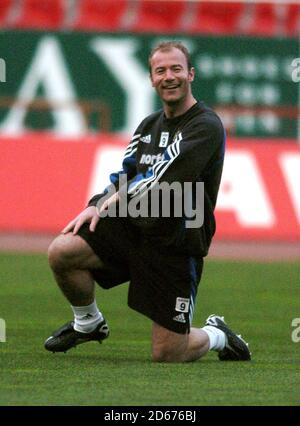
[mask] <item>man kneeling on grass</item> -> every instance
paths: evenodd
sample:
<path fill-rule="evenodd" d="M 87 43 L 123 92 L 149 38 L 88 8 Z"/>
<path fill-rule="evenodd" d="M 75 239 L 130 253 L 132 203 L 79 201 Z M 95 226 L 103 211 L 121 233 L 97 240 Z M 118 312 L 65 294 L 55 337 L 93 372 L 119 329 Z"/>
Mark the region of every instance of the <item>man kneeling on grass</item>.
<path fill-rule="evenodd" d="M 79 344 L 94 340 L 101 342 L 109 336 L 109 327 L 95 300 L 95 280 L 102 288 L 110 288 L 130 280 L 128 299 L 129 306 L 152 320 L 152 360 L 163 362 L 180 362 L 198 360 L 210 350 L 216 350 L 220 360 L 251 360 L 248 345 L 227 326 L 222 316 L 210 315 L 203 328 L 191 327 L 198 285 L 202 273 L 203 259 L 207 254 L 215 229 L 214 211 L 222 172 L 225 142 L 224 129 L 218 116 L 202 102 L 194 98 L 191 88 L 195 72 L 191 64 L 189 52 L 183 44 L 175 42 L 164 42 L 155 47 L 149 57 L 150 80 L 162 101 L 163 109 L 145 118 L 137 128 L 125 152 L 122 171 L 110 175 L 111 185 L 102 192 L 91 199 L 87 208 L 71 221 L 49 247 L 49 262 L 58 285 L 73 308 L 74 319 L 57 330 L 45 341 L 45 349 L 54 352 L 64 352 Z M 156 188 L 163 184 L 178 190 L 162 193 L 162 202 L 168 194 L 169 209 L 166 215 L 165 206 L 158 206 L 151 197 Z M 199 197 L 199 188 L 204 190 Z"/>

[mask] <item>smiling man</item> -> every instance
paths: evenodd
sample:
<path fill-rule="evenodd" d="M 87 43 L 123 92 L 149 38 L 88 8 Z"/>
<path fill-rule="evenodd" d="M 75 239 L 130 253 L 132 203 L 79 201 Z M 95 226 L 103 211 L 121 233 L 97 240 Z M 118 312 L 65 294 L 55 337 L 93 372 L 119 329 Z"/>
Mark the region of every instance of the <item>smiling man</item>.
<path fill-rule="evenodd" d="M 195 74 L 194 69 L 191 65 L 188 53 L 184 47 L 179 44 L 173 44 L 178 46 L 171 48 L 168 43 L 160 45 L 154 49 L 149 59 L 150 77 L 153 85 L 164 104 L 164 110 L 167 118 L 171 118 L 183 114 L 196 103 L 191 91 L 191 84 L 194 79 Z"/>
<path fill-rule="evenodd" d="M 222 172 L 225 142 L 224 129 L 218 116 L 209 108 L 194 98 L 191 88 L 195 73 L 190 61 L 190 55 L 185 46 L 176 42 L 163 42 L 156 47 L 149 56 L 150 80 L 162 101 L 163 109 L 146 117 L 138 127 L 125 152 L 122 171 L 110 174 L 111 186 L 91 199 L 87 208 L 71 221 L 49 247 L 49 262 L 57 282 L 72 307 L 75 318 L 53 333 L 45 342 L 45 349 L 54 352 L 64 352 L 79 344 L 94 340 L 101 342 L 109 336 L 109 329 L 106 320 L 96 304 L 94 292 L 95 281 L 105 289 L 130 281 L 127 305 L 152 320 L 152 360 L 160 362 L 181 362 L 197 360 L 211 350 L 217 351 L 220 360 L 250 360 L 250 353 L 244 340 L 229 329 L 222 316 L 210 315 L 203 328 L 191 327 L 198 286 L 202 273 L 203 259 L 207 254 L 215 229 L 214 211 Z M 204 182 L 203 210 L 204 220 L 202 226 L 188 227 L 188 218 L 185 213 L 178 214 L 171 208 L 168 217 L 164 213 L 146 216 L 138 215 L 102 215 L 114 205 L 119 212 L 122 201 L 137 201 L 136 205 L 145 197 L 150 201 L 152 192 L 159 185 L 183 187 L 189 182 L 189 191 L 179 194 L 188 199 L 193 209 L 197 203 L 197 184 Z M 127 185 L 123 184 L 125 174 Z"/>

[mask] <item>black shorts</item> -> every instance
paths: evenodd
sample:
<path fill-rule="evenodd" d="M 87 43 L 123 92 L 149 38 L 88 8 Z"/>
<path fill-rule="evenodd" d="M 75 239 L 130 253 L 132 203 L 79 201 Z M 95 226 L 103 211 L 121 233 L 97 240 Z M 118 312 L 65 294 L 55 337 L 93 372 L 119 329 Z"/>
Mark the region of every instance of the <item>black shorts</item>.
<path fill-rule="evenodd" d="M 138 228 L 131 224 L 127 218 L 118 218 L 106 217 L 100 219 L 94 233 L 90 232 L 88 224 L 83 224 L 78 233 L 90 246 L 104 264 L 104 268 L 91 271 L 96 282 L 103 288 L 108 289 L 123 283 L 130 281 L 128 296 L 128 306 L 146 316 L 158 324 L 172 331 L 183 334 L 189 332 L 195 304 L 197 289 L 201 276 L 203 264 L 203 259 L 177 253 L 170 247 L 157 246 L 146 237 L 142 236 Z"/>

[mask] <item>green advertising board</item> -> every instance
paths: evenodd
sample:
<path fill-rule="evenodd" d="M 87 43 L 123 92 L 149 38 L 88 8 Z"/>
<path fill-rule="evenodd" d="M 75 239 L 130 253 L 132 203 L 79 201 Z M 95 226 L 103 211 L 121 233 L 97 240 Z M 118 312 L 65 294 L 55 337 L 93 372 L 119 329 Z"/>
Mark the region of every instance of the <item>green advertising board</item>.
<path fill-rule="evenodd" d="M 160 102 L 149 82 L 148 57 L 151 49 L 162 37 L 153 35 L 111 34 L 61 32 L 57 33 L 2 31 L 0 35 L 0 57 L 6 68 L 6 78 L 0 82 L 0 132 L 17 133 L 27 129 L 52 129 L 61 134 L 79 136 L 87 131 L 107 131 L 131 133 L 144 117 L 160 107 Z M 298 114 L 300 83 L 292 80 L 292 60 L 300 56 L 299 39 L 268 39 L 244 37 L 228 37 L 186 36 L 178 35 L 170 38 L 183 41 L 189 47 L 196 74 L 193 89 L 195 96 L 218 111 L 231 134 L 242 137 L 300 138 Z"/>

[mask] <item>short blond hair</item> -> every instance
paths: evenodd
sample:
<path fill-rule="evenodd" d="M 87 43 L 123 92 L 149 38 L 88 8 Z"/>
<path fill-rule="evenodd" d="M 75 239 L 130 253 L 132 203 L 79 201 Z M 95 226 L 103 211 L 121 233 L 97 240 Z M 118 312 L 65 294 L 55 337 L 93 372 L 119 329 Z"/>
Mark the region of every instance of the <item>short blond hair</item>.
<path fill-rule="evenodd" d="M 189 71 L 192 67 L 192 65 L 189 51 L 188 50 L 181 42 L 177 41 L 164 41 L 166 42 L 161 42 L 153 48 L 149 56 L 148 61 L 149 71 L 151 75 L 151 60 L 154 54 L 158 51 L 169 51 L 173 48 L 175 48 L 181 51 L 185 56 L 187 61 L 187 64 Z"/>

